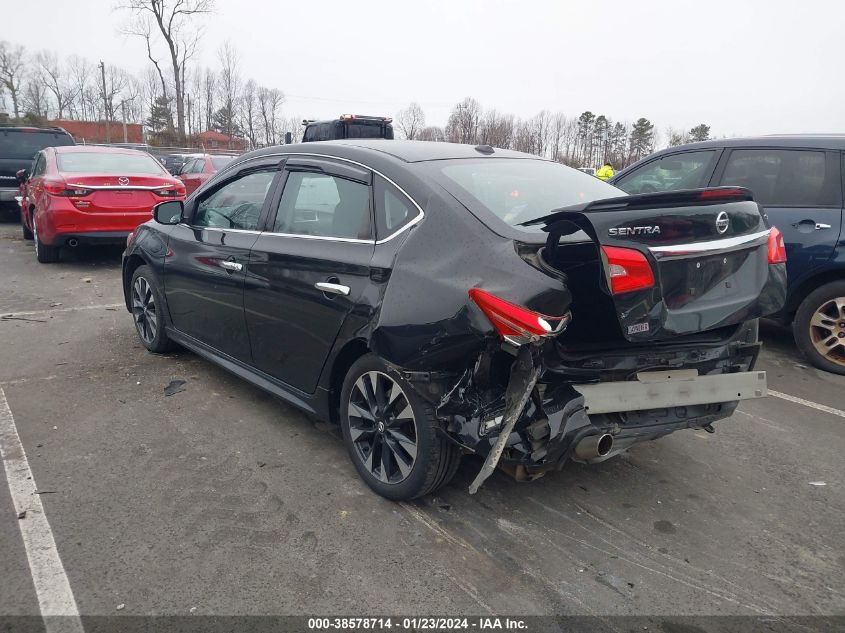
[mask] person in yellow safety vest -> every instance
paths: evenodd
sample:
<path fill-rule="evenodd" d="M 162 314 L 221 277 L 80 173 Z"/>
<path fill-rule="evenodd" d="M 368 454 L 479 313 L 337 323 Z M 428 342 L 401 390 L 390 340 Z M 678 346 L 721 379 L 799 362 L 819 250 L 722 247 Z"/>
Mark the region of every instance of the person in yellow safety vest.
<path fill-rule="evenodd" d="M 596 177 L 604 181 L 608 180 L 614 176 L 614 171 L 611 164 L 609 162 L 605 162 L 603 166 L 596 172 Z"/>

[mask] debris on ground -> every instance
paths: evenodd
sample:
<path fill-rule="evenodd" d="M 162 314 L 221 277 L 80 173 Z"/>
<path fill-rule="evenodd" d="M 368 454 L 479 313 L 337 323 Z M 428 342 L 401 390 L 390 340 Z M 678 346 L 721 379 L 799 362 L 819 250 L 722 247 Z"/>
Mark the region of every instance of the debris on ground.
<path fill-rule="evenodd" d="M 125 608 L 125 604 L 124 603 L 120 603 L 122 604 L 117 605 L 116 610 L 122 610 Z"/>
<path fill-rule="evenodd" d="M 184 391 L 183 387 L 186 383 L 186 380 L 177 379 L 175 380 L 171 380 L 169 384 L 164 388 L 164 392 L 165 396 L 171 396 L 177 393 Z"/>
<path fill-rule="evenodd" d="M 91 283 L 93 280 L 93 278 L 89 277 L 85 277 L 80 280 L 84 282 L 85 283 Z"/>
<path fill-rule="evenodd" d="M 11 315 L 6 315 L 0 316 L 0 320 L 16 320 L 23 321 L 44 323 L 49 321 L 42 319 L 37 319 L 17 316 Z"/>
<path fill-rule="evenodd" d="M 825 486 L 827 485 L 826 482 L 822 481 L 811 481 L 810 483 L 809 481 L 809 485 L 821 487 L 821 486 Z"/>
<path fill-rule="evenodd" d="M 27 511 L 25 510 L 19 513 L 18 512 L 17 518 L 20 520 L 25 519 L 27 514 Z"/>

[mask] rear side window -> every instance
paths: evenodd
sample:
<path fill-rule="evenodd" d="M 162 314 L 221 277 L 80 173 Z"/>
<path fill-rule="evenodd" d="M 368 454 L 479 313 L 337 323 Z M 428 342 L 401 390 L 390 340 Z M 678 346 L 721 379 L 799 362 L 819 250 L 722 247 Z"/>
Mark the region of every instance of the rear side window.
<path fill-rule="evenodd" d="M 191 167 L 191 173 L 203 173 L 205 166 L 205 159 L 197 159 Z"/>
<path fill-rule="evenodd" d="M 57 164 L 59 172 L 70 173 L 116 174 L 139 174 L 160 175 L 165 173 L 160 163 L 147 154 L 134 154 L 83 152 L 57 153 Z"/>
<path fill-rule="evenodd" d="M 33 159 L 36 153 L 46 147 L 73 145 L 73 140 L 68 134 L 37 132 L 13 131 L 0 131 L 0 158 L 29 160 Z"/>
<path fill-rule="evenodd" d="M 746 187 L 752 191 L 757 201 L 766 206 L 788 206 L 799 207 L 828 206 L 838 204 L 839 175 L 837 170 L 827 168 L 826 154 L 822 151 L 767 149 L 745 149 L 733 151 L 728 160 L 720 184 Z"/>
<path fill-rule="evenodd" d="M 370 202 L 369 187 L 362 183 L 326 174 L 307 172 L 290 172 L 280 202 L 274 226 L 274 232 L 287 234 L 347 239 L 369 239 L 371 235 L 370 224 Z"/>
<path fill-rule="evenodd" d="M 376 221 L 377 239 L 384 239 L 400 230 L 420 214 L 418 209 L 408 200 L 406 196 L 380 176 L 375 179 Z"/>
<path fill-rule="evenodd" d="M 193 226 L 225 229 L 256 230 L 264 202 L 274 178 L 276 170 L 253 172 L 242 175 L 227 183 L 199 202 L 193 222 Z"/>
<path fill-rule="evenodd" d="M 706 187 L 714 168 L 717 154 L 716 150 L 700 151 L 669 155 L 648 163 L 615 181 L 615 186 L 632 195 L 647 193 L 652 193 L 686 189 L 693 189 Z"/>

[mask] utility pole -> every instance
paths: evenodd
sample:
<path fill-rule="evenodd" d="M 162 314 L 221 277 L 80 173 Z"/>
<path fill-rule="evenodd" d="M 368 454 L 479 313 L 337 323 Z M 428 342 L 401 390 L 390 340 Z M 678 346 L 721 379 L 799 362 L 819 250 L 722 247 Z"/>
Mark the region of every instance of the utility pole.
<path fill-rule="evenodd" d="M 108 103 L 106 90 L 105 67 L 104 63 L 101 59 L 99 66 L 101 73 L 102 87 L 106 125 L 106 143 L 111 143 L 110 132 L 110 127 Z"/>
<path fill-rule="evenodd" d="M 127 127 L 126 116 L 126 100 L 122 100 L 120 106 L 121 104 L 123 127 L 123 132 L 124 144 L 128 143 Z"/>

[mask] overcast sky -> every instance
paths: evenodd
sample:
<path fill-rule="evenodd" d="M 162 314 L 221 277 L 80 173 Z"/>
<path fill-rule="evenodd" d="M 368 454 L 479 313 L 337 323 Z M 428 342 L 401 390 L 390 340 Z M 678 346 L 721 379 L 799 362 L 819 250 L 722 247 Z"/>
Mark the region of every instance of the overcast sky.
<path fill-rule="evenodd" d="M 333 117 L 345 112 L 390 116 L 413 100 L 422 104 L 429 124 L 444 125 L 451 105 L 469 95 L 485 106 L 528 117 L 545 108 L 576 116 L 586 109 L 624 122 L 647 116 L 662 133 L 668 126 L 688 128 L 700 122 L 710 123 L 716 135 L 810 132 L 845 132 L 845 35 L 845 2 L 804 0 L 580 0 L 402 0 L 382 1 L 360 0 L 217 0 L 217 12 L 203 20 L 202 64 L 216 65 L 216 49 L 227 38 L 237 47 L 244 76 L 286 92 L 285 114 L 312 118 Z M 141 70 L 146 58 L 141 40 L 121 34 L 126 12 L 113 10 L 113 0 L 41 0 L 36 28 L 4 29 L 1 37 L 34 49 L 45 48 Z"/>

